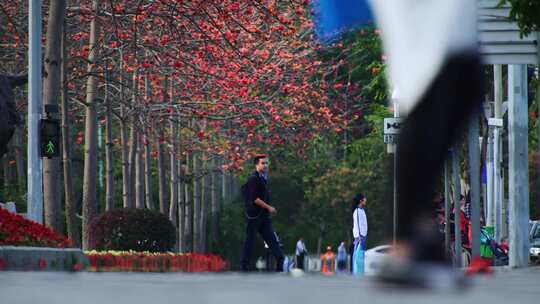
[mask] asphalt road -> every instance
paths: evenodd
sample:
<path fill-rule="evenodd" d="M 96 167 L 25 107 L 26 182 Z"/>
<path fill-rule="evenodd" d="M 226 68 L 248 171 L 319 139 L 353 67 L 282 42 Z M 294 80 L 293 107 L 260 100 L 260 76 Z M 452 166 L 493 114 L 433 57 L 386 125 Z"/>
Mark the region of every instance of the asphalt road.
<path fill-rule="evenodd" d="M 306 275 L 299 277 L 294 277 L 284 274 L 254 274 L 246 275 L 235 273 L 213 274 L 102 273 L 22 272 L 0 272 L 0 304 L 97 303 L 131 304 L 146 303 L 215 303 L 220 304 L 263 303 L 307 303 L 312 304 L 323 303 L 327 304 L 350 303 L 462 303 L 513 304 L 540 303 L 540 266 L 521 270 L 501 271 L 492 276 L 474 278 L 471 282 L 471 288 L 465 291 L 433 290 L 429 291 L 397 289 L 381 286 L 369 278 L 356 278 L 345 275 L 338 276 Z"/>

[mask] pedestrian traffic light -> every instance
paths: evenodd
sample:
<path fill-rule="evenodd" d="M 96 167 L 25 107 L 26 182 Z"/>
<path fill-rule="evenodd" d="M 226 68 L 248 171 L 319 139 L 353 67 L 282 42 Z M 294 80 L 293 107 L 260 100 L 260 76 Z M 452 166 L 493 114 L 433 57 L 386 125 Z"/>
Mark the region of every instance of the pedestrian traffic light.
<path fill-rule="evenodd" d="M 41 151 L 41 156 L 49 158 L 56 157 L 60 157 L 60 125 L 59 120 L 55 119 L 41 119 L 41 139 L 40 143 Z"/>

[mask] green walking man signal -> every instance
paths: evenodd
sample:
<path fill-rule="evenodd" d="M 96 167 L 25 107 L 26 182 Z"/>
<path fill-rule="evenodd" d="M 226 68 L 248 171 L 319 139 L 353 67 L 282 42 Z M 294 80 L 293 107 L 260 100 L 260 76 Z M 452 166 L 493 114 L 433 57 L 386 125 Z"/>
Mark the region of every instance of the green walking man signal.
<path fill-rule="evenodd" d="M 48 141 L 48 142 L 46 146 L 46 154 L 51 154 L 55 153 L 55 146 L 53 142 L 52 141 Z"/>
<path fill-rule="evenodd" d="M 41 152 L 41 156 L 49 158 L 56 157 L 60 157 L 60 152 L 59 148 L 60 144 L 60 124 L 59 120 L 55 119 L 41 119 L 41 135 L 40 142 Z"/>

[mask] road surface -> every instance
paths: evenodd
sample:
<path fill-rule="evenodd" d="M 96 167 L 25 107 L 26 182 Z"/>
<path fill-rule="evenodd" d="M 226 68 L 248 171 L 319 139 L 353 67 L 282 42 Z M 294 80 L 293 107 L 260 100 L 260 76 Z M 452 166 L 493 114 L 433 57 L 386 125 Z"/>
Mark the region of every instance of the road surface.
<path fill-rule="evenodd" d="M 509 271 L 498 271 L 495 275 L 487 277 L 476 277 L 471 282 L 472 286 L 466 291 L 432 291 L 410 290 L 382 287 L 370 278 L 356 278 L 346 275 L 337 276 L 307 275 L 300 277 L 294 277 L 284 274 L 251 274 L 247 275 L 236 273 L 210 274 L 149 273 L 90 273 L 86 272 L 74 273 L 52 272 L 0 272 L 0 304 L 38 304 L 112 303 L 117 304 L 160 303 L 214 303 L 218 304 L 267 303 L 307 303 L 311 304 L 366 303 L 396 303 L 400 304 L 413 303 L 464 303 L 515 304 L 540 303 L 540 267 L 526 269 Z"/>

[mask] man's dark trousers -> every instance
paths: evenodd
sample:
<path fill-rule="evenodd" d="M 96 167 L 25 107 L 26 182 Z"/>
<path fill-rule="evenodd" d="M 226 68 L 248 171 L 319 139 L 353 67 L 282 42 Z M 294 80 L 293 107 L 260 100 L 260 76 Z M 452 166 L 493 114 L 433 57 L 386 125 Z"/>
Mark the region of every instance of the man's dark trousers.
<path fill-rule="evenodd" d="M 304 268 L 304 263 L 305 253 L 304 252 L 300 253 L 297 257 L 297 266 L 296 264 L 297 268 L 298 268 L 303 270 Z"/>
<path fill-rule="evenodd" d="M 242 271 L 248 271 L 249 269 L 250 260 L 257 232 L 261 235 L 263 239 L 269 247 L 277 262 L 276 269 L 279 272 L 283 270 L 284 255 L 276 239 L 274 231 L 272 227 L 271 219 L 267 216 L 261 215 L 255 219 L 247 219 L 246 232 L 246 237 L 242 254 L 241 263 Z"/>

